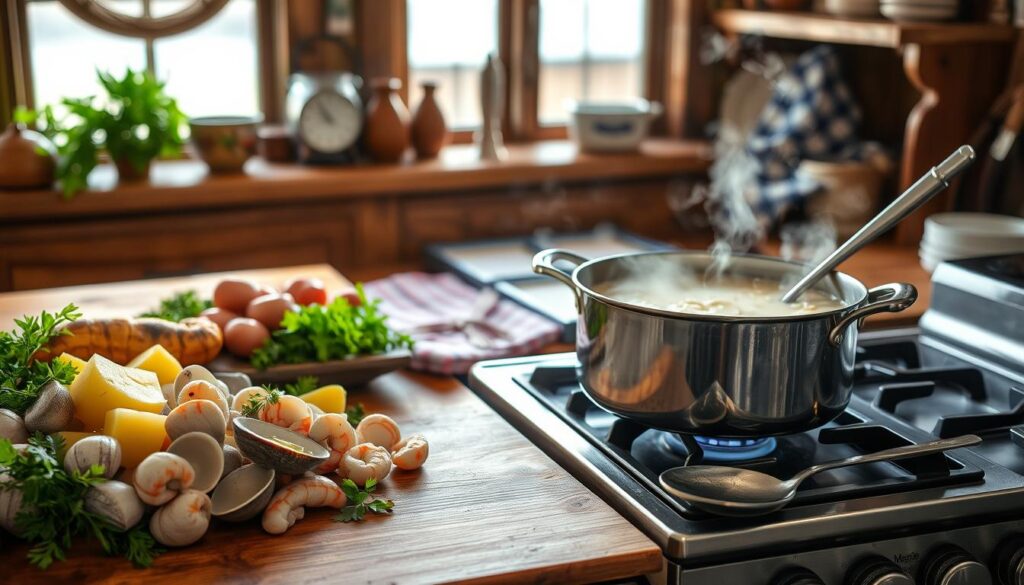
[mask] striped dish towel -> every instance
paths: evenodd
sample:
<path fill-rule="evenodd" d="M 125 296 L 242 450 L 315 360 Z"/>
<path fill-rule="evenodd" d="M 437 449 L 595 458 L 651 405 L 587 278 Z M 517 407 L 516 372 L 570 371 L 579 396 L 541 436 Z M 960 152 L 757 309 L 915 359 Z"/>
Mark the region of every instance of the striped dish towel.
<path fill-rule="evenodd" d="M 448 375 L 467 373 L 474 363 L 481 360 L 532 354 L 560 337 L 560 326 L 506 299 L 501 299 L 484 320 L 507 335 L 508 339 L 497 342 L 497 347 L 484 349 L 471 344 L 462 332 L 413 333 L 415 343 L 411 368 Z M 450 273 L 431 274 L 419 272 L 392 275 L 363 285 L 368 297 L 380 299 L 380 310 L 389 317 L 388 325 L 398 331 L 407 332 L 417 327 L 442 321 L 466 318 L 480 292 Z"/>

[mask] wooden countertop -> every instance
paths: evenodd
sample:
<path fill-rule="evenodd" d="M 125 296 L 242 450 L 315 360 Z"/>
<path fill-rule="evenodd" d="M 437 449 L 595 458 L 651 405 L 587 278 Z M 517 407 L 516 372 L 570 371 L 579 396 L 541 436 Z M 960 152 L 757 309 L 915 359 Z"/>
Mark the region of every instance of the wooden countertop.
<path fill-rule="evenodd" d="M 121 215 L 148 212 L 182 212 L 195 209 L 236 208 L 287 203 L 299 200 L 329 200 L 373 195 L 396 196 L 446 190 L 491 189 L 556 181 L 565 182 L 669 176 L 705 171 L 712 156 L 707 142 L 652 139 L 645 142 L 638 153 L 582 154 L 570 141 L 548 141 L 510 145 L 508 161 L 480 161 L 473 145 L 454 145 L 446 147 L 437 159 L 392 165 L 364 165 L 339 167 L 268 163 L 258 158 L 248 161 L 243 175 L 210 175 L 204 163 L 197 160 L 155 162 L 149 180 L 119 185 L 112 165 L 101 165 L 90 177 L 90 190 L 64 202 L 56 191 L 0 191 L 0 223 L 19 220 L 72 219 L 98 215 Z"/>
<path fill-rule="evenodd" d="M 406 432 L 422 432 L 430 440 L 431 454 L 425 466 L 417 472 L 399 472 L 383 482 L 381 493 L 397 502 L 393 516 L 371 518 L 360 524 L 332 523 L 330 510 L 312 510 L 283 536 L 266 535 L 255 520 L 238 525 L 215 524 L 198 544 L 164 553 L 149 570 L 135 570 L 125 560 L 102 557 L 94 548 L 76 545 L 68 561 L 41 572 L 27 565 L 25 545 L 4 546 L 0 555 L 6 581 L 138 583 L 158 582 L 207 583 L 219 582 L 302 583 L 433 583 L 444 582 L 511 583 L 534 582 L 560 583 L 602 581 L 659 571 L 663 560 L 657 546 L 540 451 L 460 383 L 451 378 L 395 372 L 350 393 L 349 401 L 363 403 L 367 411 L 390 414 Z M 205 294 L 221 276 L 204 276 L 0 294 L 0 322 L 6 327 L 13 317 L 74 301 L 92 314 L 134 314 L 152 305 L 162 290 L 194 288 Z M 235 272 L 272 284 L 300 274 L 319 276 L 333 289 L 346 282 L 327 265 Z"/>

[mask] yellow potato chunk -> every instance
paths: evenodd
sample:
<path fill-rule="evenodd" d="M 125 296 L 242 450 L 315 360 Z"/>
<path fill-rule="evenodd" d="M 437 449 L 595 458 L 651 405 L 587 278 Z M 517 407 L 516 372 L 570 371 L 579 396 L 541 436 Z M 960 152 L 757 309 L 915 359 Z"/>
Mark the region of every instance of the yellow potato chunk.
<path fill-rule="evenodd" d="M 142 412 L 125 408 L 116 408 L 107 412 L 105 417 L 104 434 L 115 438 L 121 446 L 122 456 L 122 466 L 129 468 L 135 467 L 150 454 L 163 450 L 170 442 L 165 430 L 165 422 L 166 416 L 149 412 Z"/>
<path fill-rule="evenodd" d="M 325 386 L 300 396 L 301 399 L 318 407 L 326 413 L 344 413 L 346 406 L 346 391 L 342 386 L 334 384 Z"/>
<path fill-rule="evenodd" d="M 130 361 L 126 367 L 136 368 L 152 372 L 156 374 L 161 385 L 174 382 L 175 379 L 182 370 L 182 366 L 175 357 L 168 352 L 163 346 L 156 344 L 143 352 Z"/>
<path fill-rule="evenodd" d="M 93 433 L 87 432 L 65 431 L 60 431 L 54 434 L 61 436 L 63 440 L 63 448 L 59 454 L 58 454 L 61 460 L 68 450 L 77 442 L 87 437 L 95 435 Z"/>
<path fill-rule="evenodd" d="M 79 374 L 84 369 L 87 363 L 86 361 L 73 355 L 69 354 L 65 352 L 59 355 L 56 359 L 67 363 L 73 366 Z"/>
<path fill-rule="evenodd" d="M 166 403 L 156 374 L 148 371 L 121 366 L 95 353 L 72 384 L 70 390 L 75 407 L 76 416 L 84 425 L 86 431 L 93 431 L 102 428 L 107 412 L 116 408 L 124 408 L 153 413 L 160 413 Z"/>

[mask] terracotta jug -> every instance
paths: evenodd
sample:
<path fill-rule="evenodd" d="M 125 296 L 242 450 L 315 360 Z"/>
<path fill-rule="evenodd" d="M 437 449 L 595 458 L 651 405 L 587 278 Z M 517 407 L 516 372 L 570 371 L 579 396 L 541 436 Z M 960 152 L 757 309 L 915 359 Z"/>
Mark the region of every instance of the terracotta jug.
<path fill-rule="evenodd" d="M 366 124 L 366 144 L 369 154 L 375 161 L 392 163 L 399 162 L 410 143 L 409 130 L 409 113 L 397 92 L 401 87 L 401 80 L 394 78 L 379 78 L 372 81 L 373 95 L 369 103 Z"/>
<path fill-rule="evenodd" d="M 436 82 L 423 82 L 422 87 L 424 95 L 413 116 L 411 131 L 412 144 L 418 158 L 427 159 L 436 157 L 446 141 L 447 137 L 447 129 L 443 115 L 435 99 Z"/>
<path fill-rule="evenodd" d="M 43 188 L 49 187 L 53 184 L 56 165 L 55 149 L 50 141 L 37 132 L 22 129 L 13 122 L 0 136 L 0 188 L 20 189 Z"/>

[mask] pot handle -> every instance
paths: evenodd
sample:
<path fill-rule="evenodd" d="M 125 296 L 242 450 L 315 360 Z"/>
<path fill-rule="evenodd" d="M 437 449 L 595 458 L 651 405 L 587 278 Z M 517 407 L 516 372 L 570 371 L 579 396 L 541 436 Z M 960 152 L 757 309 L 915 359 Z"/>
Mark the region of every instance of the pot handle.
<path fill-rule="evenodd" d="M 540 274 L 554 278 L 571 288 L 575 296 L 578 309 L 582 307 L 581 293 L 573 281 L 571 274 L 555 267 L 554 263 L 561 260 L 570 262 L 578 266 L 590 260 L 589 259 L 569 251 L 561 249 L 548 249 L 537 253 L 533 258 L 532 267 L 534 272 Z"/>
<path fill-rule="evenodd" d="M 890 283 L 873 288 L 868 291 L 867 303 L 843 316 L 840 320 L 831 330 L 828 337 L 830 343 L 835 346 L 839 346 L 842 341 L 846 328 L 858 320 L 873 314 L 883 312 L 900 312 L 910 307 L 916 301 L 918 294 L 916 289 L 913 285 L 905 283 Z"/>

